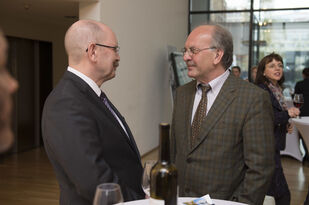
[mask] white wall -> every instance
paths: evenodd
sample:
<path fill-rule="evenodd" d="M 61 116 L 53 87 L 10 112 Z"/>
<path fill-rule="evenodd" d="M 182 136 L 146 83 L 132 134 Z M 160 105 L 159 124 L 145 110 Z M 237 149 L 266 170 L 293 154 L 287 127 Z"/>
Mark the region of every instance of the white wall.
<path fill-rule="evenodd" d="M 183 47 L 187 32 L 187 20 L 188 4 L 187 0 L 101 0 L 97 3 L 80 3 L 80 18 L 92 18 L 96 20 L 100 20 L 110 26 L 116 34 L 121 48 L 120 53 L 121 59 L 116 78 L 103 85 L 103 88 L 125 118 L 131 129 L 139 147 L 141 154 L 145 153 L 158 146 L 158 124 L 163 121 L 170 122 L 172 110 L 171 105 L 171 97 L 168 79 L 168 74 L 167 45 L 174 45 L 179 49 Z M 66 68 L 67 64 L 67 57 L 65 53 L 63 42 L 64 36 L 67 26 L 55 25 L 51 25 L 47 23 L 36 23 L 20 19 L 16 20 L 4 17 L 0 15 L 0 24 L 6 35 L 45 41 L 49 41 L 53 43 L 53 79 L 54 85 L 58 82 Z"/>
<path fill-rule="evenodd" d="M 169 85 L 168 59 L 167 52 L 167 45 L 173 45 L 180 49 L 183 47 L 187 34 L 187 28 L 188 4 L 187 0 L 101 0 L 101 21 L 110 26 L 117 35 L 120 47 L 120 65 L 117 70 L 116 78 L 106 83 L 102 87 L 125 118 L 131 129 L 138 145 L 141 155 L 158 146 L 158 124 L 161 122 L 170 122 L 172 113 L 171 96 Z"/>

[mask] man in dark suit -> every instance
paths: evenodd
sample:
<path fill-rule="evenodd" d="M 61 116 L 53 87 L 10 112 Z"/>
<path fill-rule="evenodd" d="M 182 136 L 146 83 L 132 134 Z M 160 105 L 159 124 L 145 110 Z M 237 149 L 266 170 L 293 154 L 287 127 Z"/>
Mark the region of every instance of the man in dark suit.
<path fill-rule="evenodd" d="M 145 198 L 141 185 L 142 167 L 140 159 L 140 155 L 131 132 L 125 120 L 105 95 L 100 88 L 104 82 L 115 77 L 115 72 L 120 60 L 118 42 L 116 36 L 110 28 L 99 22 L 88 20 L 80 20 L 72 25 L 68 30 L 65 36 L 65 47 L 68 55 L 69 67 L 60 81 L 47 98 L 44 107 L 42 121 L 42 127 L 44 143 L 48 156 L 54 168 L 60 187 L 60 204 L 88 205 L 92 204 L 97 184 L 112 182 L 119 184 L 125 201 Z"/>
<path fill-rule="evenodd" d="M 300 109 L 300 116 L 309 116 L 309 76 L 309 66 L 308 68 L 304 68 L 302 72 L 303 78 L 303 80 L 296 83 L 295 88 L 295 94 L 303 94 L 304 99 L 304 103 L 302 107 Z M 305 150 L 305 154 L 304 161 L 309 161 L 308 151 L 308 147 L 303 142 Z M 305 205 L 309 205 L 309 189 L 304 204 Z M 301 135 L 301 138 L 303 141 L 302 137 Z"/>
<path fill-rule="evenodd" d="M 301 112 L 300 115 L 303 116 L 309 116 L 309 66 L 308 68 L 304 68 L 302 73 L 303 75 L 303 80 L 296 83 L 295 88 L 295 94 L 303 94 L 304 100 L 304 105 L 300 108 Z"/>
<path fill-rule="evenodd" d="M 194 29 L 188 37 L 183 52 L 188 69 L 188 76 L 195 80 L 177 89 L 174 105 L 171 140 L 172 158 L 175 162 L 179 173 L 179 195 L 198 197 L 207 194 L 214 198 L 244 202 L 249 204 L 258 205 L 262 204 L 274 170 L 274 142 L 272 116 L 272 109 L 268 93 L 254 85 L 232 75 L 228 69 L 232 63 L 233 55 L 233 43 L 231 34 L 220 25 L 203 25 Z M 203 92 L 204 87 L 209 88 Z"/>

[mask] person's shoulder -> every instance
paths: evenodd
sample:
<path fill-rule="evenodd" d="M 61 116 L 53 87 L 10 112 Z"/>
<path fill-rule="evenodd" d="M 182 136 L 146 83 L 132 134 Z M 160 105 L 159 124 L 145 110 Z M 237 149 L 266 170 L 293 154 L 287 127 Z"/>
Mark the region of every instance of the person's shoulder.
<path fill-rule="evenodd" d="M 178 87 L 176 90 L 178 92 L 183 92 L 187 90 L 190 90 L 195 87 L 197 82 L 196 80 L 193 80 L 183 85 Z"/>
<path fill-rule="evenodd" d="M 73 101 L 80 102 L 84 98 L 82 89 L 81 85 L 77 83 L 74 79 L 72 79 L 65 74 L 59 81 L 51 92 L 48 96 L 46 100 L 46 104 L 54 104 L 54 105 L 59 103 L 61 104 L 65 102 Z M 76 100 L 79 99 L 81 100 Z"/>
<path fill-rule="evenodd" d="M 260 90 L 259 86 L 256 85 L 256 84 L 248 82 L 248 81 L 241 79 L 237 79 L 238 87 L 242 89 L 245 89 L 253 91 L 258 91 Z"/>

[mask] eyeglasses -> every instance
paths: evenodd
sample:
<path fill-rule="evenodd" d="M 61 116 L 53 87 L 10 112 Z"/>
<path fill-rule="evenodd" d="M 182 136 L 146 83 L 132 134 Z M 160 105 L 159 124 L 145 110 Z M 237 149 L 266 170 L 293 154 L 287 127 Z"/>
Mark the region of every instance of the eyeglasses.
<path fill-rule="evenodd" d="M 193 47 L 188 48 L 190 49 L 184 48 L 181 50 L 184 56 L 187 52 L 189 56 L 195 55 L 204 50 L 214 49 L 218 49 L 215 47 L 210 47 L 201 49 Z"/>
<path fill-rule="evenodd" d="M 120 47 L 118 46 L 110 46 L 102 44 L 95 43 L 95 45 L 99 46 L 113 49 L 115 53 L 119 53 Z M 86 52 L 88 52 L 88 48 L 87 47 Z"/>

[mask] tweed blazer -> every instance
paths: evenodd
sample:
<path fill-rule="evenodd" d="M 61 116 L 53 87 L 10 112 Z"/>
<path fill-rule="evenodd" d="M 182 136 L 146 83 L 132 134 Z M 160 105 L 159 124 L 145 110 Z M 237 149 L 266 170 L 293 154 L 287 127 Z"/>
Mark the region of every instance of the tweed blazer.
<path fill-rule="evenodd" d="M 193 81 L 177 89 L 174 104 L 171 135 L 171 156 L 177 167 L 179 174 L 179 195 L 198 197 L 207 194 L 214 198 L 221 199 L 238 201 L 258 205 L 262 204 L 274 170 L 274 145 L 272 108 L 268 93 L 254 85 L 234 76 L 230 74 L 221 89 L 206 117 L 203 121 L 200 133 L 197 137 L 196 142 L 192 148 L 190 146 L 191 124 L 191 118 L 193 105 L 196 89 L 196 81 Z"/>

